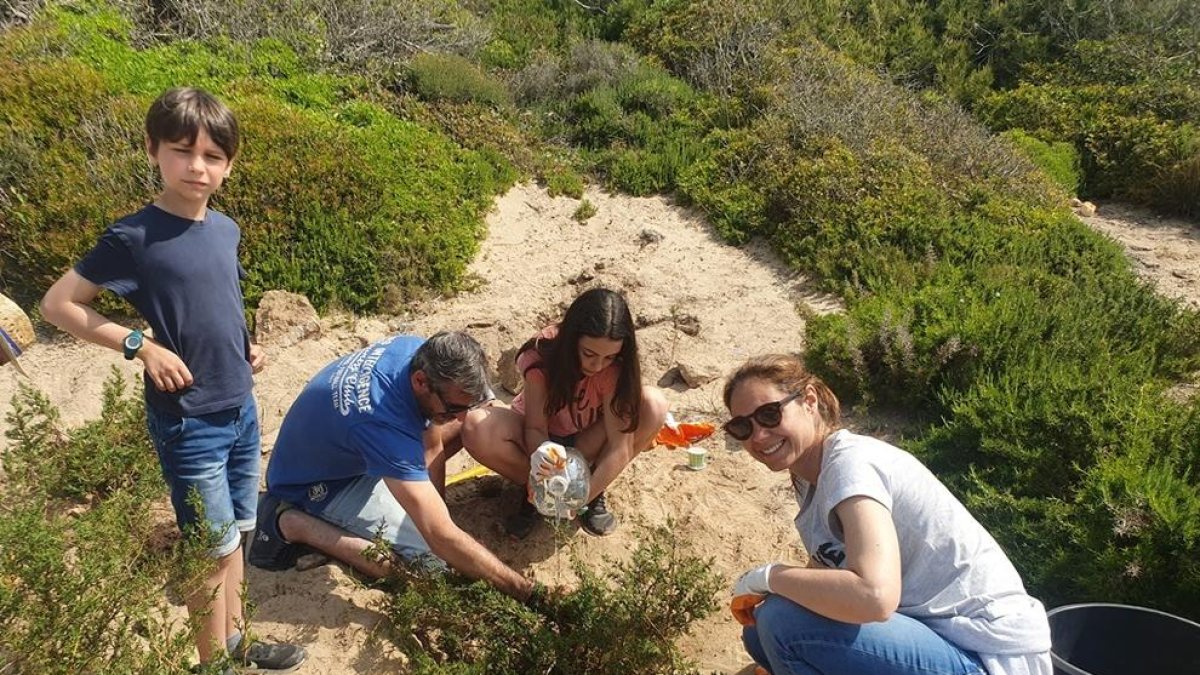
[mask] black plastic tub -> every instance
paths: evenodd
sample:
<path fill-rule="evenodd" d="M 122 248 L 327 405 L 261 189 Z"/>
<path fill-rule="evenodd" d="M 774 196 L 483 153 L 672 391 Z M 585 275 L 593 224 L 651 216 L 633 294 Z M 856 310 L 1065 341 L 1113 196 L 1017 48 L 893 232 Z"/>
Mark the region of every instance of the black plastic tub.
<path fill-rule="evenodd" d="M 1052 638 L 1052 659 L 1056 675 L 1132 675 L 1141 673 L 1159 675 L 1200 675 L 1200 624 L 1158 610 L 1118 604 L 1090 603 L 1058 607 L 1048 612 Z"/>

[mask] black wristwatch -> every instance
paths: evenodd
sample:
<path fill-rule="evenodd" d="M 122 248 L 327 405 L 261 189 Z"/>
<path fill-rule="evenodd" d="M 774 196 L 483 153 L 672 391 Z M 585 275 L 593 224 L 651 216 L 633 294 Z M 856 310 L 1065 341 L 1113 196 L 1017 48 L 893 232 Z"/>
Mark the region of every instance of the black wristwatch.
<path fill-rule="evenodd" d="M 125 360 L 130 360 L 134 359 L 137 353 L 143 347 L 143 334 L 141 330 L 133 330 L 123 341 L 123 352 Z"/>

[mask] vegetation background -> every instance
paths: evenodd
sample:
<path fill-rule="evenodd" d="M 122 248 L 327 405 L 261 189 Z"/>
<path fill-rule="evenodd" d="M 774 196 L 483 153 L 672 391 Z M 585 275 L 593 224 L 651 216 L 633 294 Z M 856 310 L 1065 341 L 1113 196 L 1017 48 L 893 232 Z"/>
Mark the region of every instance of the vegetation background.
<path fill-rule="evenodd" d="M 497 195 L 521 178 L 535 177 L 556 193 L 581 196 L 587 179 L 632 195 L 665 193 L 700 210 L 730 245 L 761 239 L 845 301 L 846 311 L 808 321 L 808 359 L 846 402 L 872 412 L 901 411 L 914 421 L 902 444 L 931 465 L 1003 544 L 1033 592 L 1051 605 L 1089 600 L 1130 601 L 1200 619 L 1200 402 L 1174 393 L 1200 361 L 1200 316 L 1139 282 L 1115 243 L 1084 226 L 1064 207 L 1068 196 L 1122 199 L 1175 215 L 1200 214 L 1200 7 L 1188 0 L 745 0 L 504 0 L 330 1 L 102 0 L 49 2 L 10 0 L 0 6 L 0 290 L 28 305 L 119 215 L 136 209 L 155 188 L 141 150 L 140 119 L 151 98 L 170 85 L 202 85 L 228 100 L 250 130 L 235 177 L 214 203 L 243 224 L 247 300 L 275 287 L 302 292 L 321 309 L 393 313 L 419 298 L 460 288 L 483 231 L 482 216 Z M 5 485 L 19 486 L 0 518 L 0 656 L 43 673 L 26 645 L 47 644 L 44 664 L 104 636 L 135 672 L 178 657 L 134 648 L 153 625 L 150 599 L 171 568 L 164 553 L 129 546 L 148 493 L 163 490 L 154 472 L 141 467 L 140 429 L 116 394 L 99 426 L 75 433 L 8 421 L 18 460 L 5 459 Z M 118 612 L 55 616 L 31 611 L 82 597 L 104 566 L 133 572 L 100 595 L 148 598 Z M 64 502 L 85 502 L 92 520 L 42 517 Z M 40 640 L 71 625 L 68 643 Z"/>

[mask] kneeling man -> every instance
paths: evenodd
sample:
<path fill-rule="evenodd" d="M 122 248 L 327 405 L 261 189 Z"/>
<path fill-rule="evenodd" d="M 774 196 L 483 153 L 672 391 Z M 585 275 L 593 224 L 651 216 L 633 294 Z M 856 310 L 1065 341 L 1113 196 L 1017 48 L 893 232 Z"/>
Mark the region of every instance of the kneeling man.
<path fill-rule="evenodd" d="M 442 332 L 427 339 L 395 335 L 334 361 L 317 374 L 306 386 L 285 417 L 267 469 L 268 488 L 259 505 L 257 528 L 249 555 L 249 563 L 268 570 L 288 569 L 307 545 L 374 577 L 385 576 L 388 565 L 375 563 L 361 555 L 380 531 L 399 556 L 440 566 L 442 561 L 468 577 L 483 579 L 518 600 L 529 601 L 535 584 L 510 568 L 453 522 L 443 498 L 431 480 L 427 458 L 434 462 L 435 479 L 444 480 L 444 444 L 458 446 L 461 423 L 467 412 L 491 401 L 482 347 L 471 337 L 459 332 Z"/>

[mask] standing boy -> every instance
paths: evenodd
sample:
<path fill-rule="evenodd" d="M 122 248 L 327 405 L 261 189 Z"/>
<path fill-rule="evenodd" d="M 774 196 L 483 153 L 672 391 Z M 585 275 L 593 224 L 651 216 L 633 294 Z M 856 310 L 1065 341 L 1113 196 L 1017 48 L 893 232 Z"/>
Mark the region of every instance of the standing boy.
<path fill-rule="evenodd" d="M 244 575 L 241 534 L 255 528 L 260 459 L 260 436 L 251 375 L 262 368 L 266 355 L 249 339 L 240 284 L 243 273 L 236 255 L 241 233 L 233 220 L 208 208 L 208 199 L 229 175 L 239 143 L 238 128 L 232 112 L 210 94 L 190 87 L 167 90 L 150 107 L 145 123 L 147 155 L 161 174 L 163 189 L 153 203 L 109 226 L 95 247 L 52 286 L 41 303 L 44 318 L 78 338 L 123 352 L 126 359 L 140 359 L 144 365 L 147 424 L 169 487 L 178 525 L 185 531 L 208 525 L 216 566 L 199 590 L 186 599 L 190 615 L 199 622 L 197 645 L 202 665 L 220 659 L 228 651 L 234 663 L 258 670 L 293 671 L 307 656 L 301 647 L 242 640 L 242 605 L 240 593 Z M 90 306 L 103 288 L 129 300 L 153 331 L 153 337 L 111 322 Z"/>

